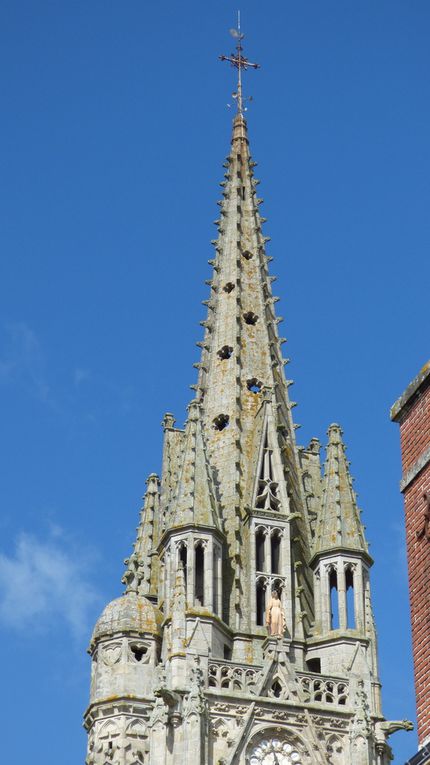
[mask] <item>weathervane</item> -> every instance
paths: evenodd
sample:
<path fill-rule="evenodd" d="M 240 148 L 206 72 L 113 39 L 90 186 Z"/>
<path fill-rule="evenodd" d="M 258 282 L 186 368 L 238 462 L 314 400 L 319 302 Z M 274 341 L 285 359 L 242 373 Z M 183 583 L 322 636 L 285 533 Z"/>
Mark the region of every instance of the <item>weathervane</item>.
<path fill-rule="evenodd" d="M 237 110 L 241 117 L 246 109 L 243 104 L 242 83 L 242 70 L 246 70 L 249 68 L 256 69 L 261 68 L 259 64 L 250 62 L 243 54 L 242 40 L 244 39 L 244 35 L 241 33 L 240 22 L 240 11 L 238 11 L 238 22 L 237 29 L 231 29 L 230 32 L 233 37 L 237 40 L 236 53 L 233 53 L 229 56 L 222 55 L 219 57 L 221 61 L 227 61 L 238 70 L 238 83 L 237 92 L 232 94 L 237 101 Z"/>

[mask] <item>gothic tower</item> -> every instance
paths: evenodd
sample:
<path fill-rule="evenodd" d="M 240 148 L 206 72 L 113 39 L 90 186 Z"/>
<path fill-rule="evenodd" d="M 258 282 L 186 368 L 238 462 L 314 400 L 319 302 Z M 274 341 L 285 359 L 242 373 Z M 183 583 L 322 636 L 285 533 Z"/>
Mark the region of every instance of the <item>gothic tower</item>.
<path fill-rule="evenodd" d="M 381 710 L 376 641 L 368 573 L 372 564 L 357 507 L 339 425 L 330 426 L 324 476 L 321 472 L 319 440 L 313 439 L 307 447 L 297 446 L 284 358 L 275 307 L 263 224 L 242 102 L 242 71 L 253 66 L 243 55 L 240 32 L 236 52 L 227 58 L 238 70 L 237 113 L 234 119 L 230 152 L 226 160 L 212 266 L 197 382 L 184 429 L 178 428 L 171 413 L 164 416 L 164 446 L 161 478 L 150 474 L 133 552 L 126 561 L 125 593 L 108 605 L 95 626 L 89 649 L 92 660 L 91 698 L 84 722 L 89 735 L 87 765 L 171 765 L 181 762 L 199 765 L 389 765 L 390 751 L 386 739 L 393 730 L 409 724 L 385 722 Z"/>

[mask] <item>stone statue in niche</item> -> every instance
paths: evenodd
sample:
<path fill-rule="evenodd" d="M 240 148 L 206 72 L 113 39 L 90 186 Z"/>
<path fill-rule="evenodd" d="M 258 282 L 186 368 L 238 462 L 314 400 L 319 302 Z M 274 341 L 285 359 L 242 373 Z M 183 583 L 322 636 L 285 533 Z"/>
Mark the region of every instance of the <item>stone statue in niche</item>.
<path fill-rule="evenodd" d="M 266 612 L 266 624 L 269 636 L 278 636 L 282 637 L 284 635 L 286 628 L 286 623 L 285 612 L 283 607 L 277 590 L 272 590 L 271 596 L 267 605 Z"/>

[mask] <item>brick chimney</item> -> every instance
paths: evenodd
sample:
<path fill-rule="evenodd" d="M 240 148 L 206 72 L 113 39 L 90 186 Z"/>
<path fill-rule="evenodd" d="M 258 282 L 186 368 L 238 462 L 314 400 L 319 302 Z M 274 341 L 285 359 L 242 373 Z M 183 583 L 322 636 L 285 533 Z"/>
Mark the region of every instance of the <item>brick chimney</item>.
<path fill-rule="evenodd" d="M 430 361 L 429 361 L 393 406 L 390 413 L 391 420 L 399 423 L 400 431 L 402 462 L 402 476 L 400 488 L 404 496 L 404 502 L 410 597 L 414 667 L 419 745 L 422 750 L 430 741 Z"/>

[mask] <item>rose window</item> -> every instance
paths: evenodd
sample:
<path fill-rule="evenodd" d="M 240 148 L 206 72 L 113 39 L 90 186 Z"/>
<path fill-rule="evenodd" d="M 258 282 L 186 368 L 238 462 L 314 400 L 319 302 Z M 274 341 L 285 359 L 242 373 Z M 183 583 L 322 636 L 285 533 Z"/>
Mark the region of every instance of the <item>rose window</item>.
<path fill-rule="evenodd" d="M 252 751 L 249 761 L 249 765 L 301 765 L 301 757 L 291 744 L 277 739 L 265 739 L 258 744 Z"/>

